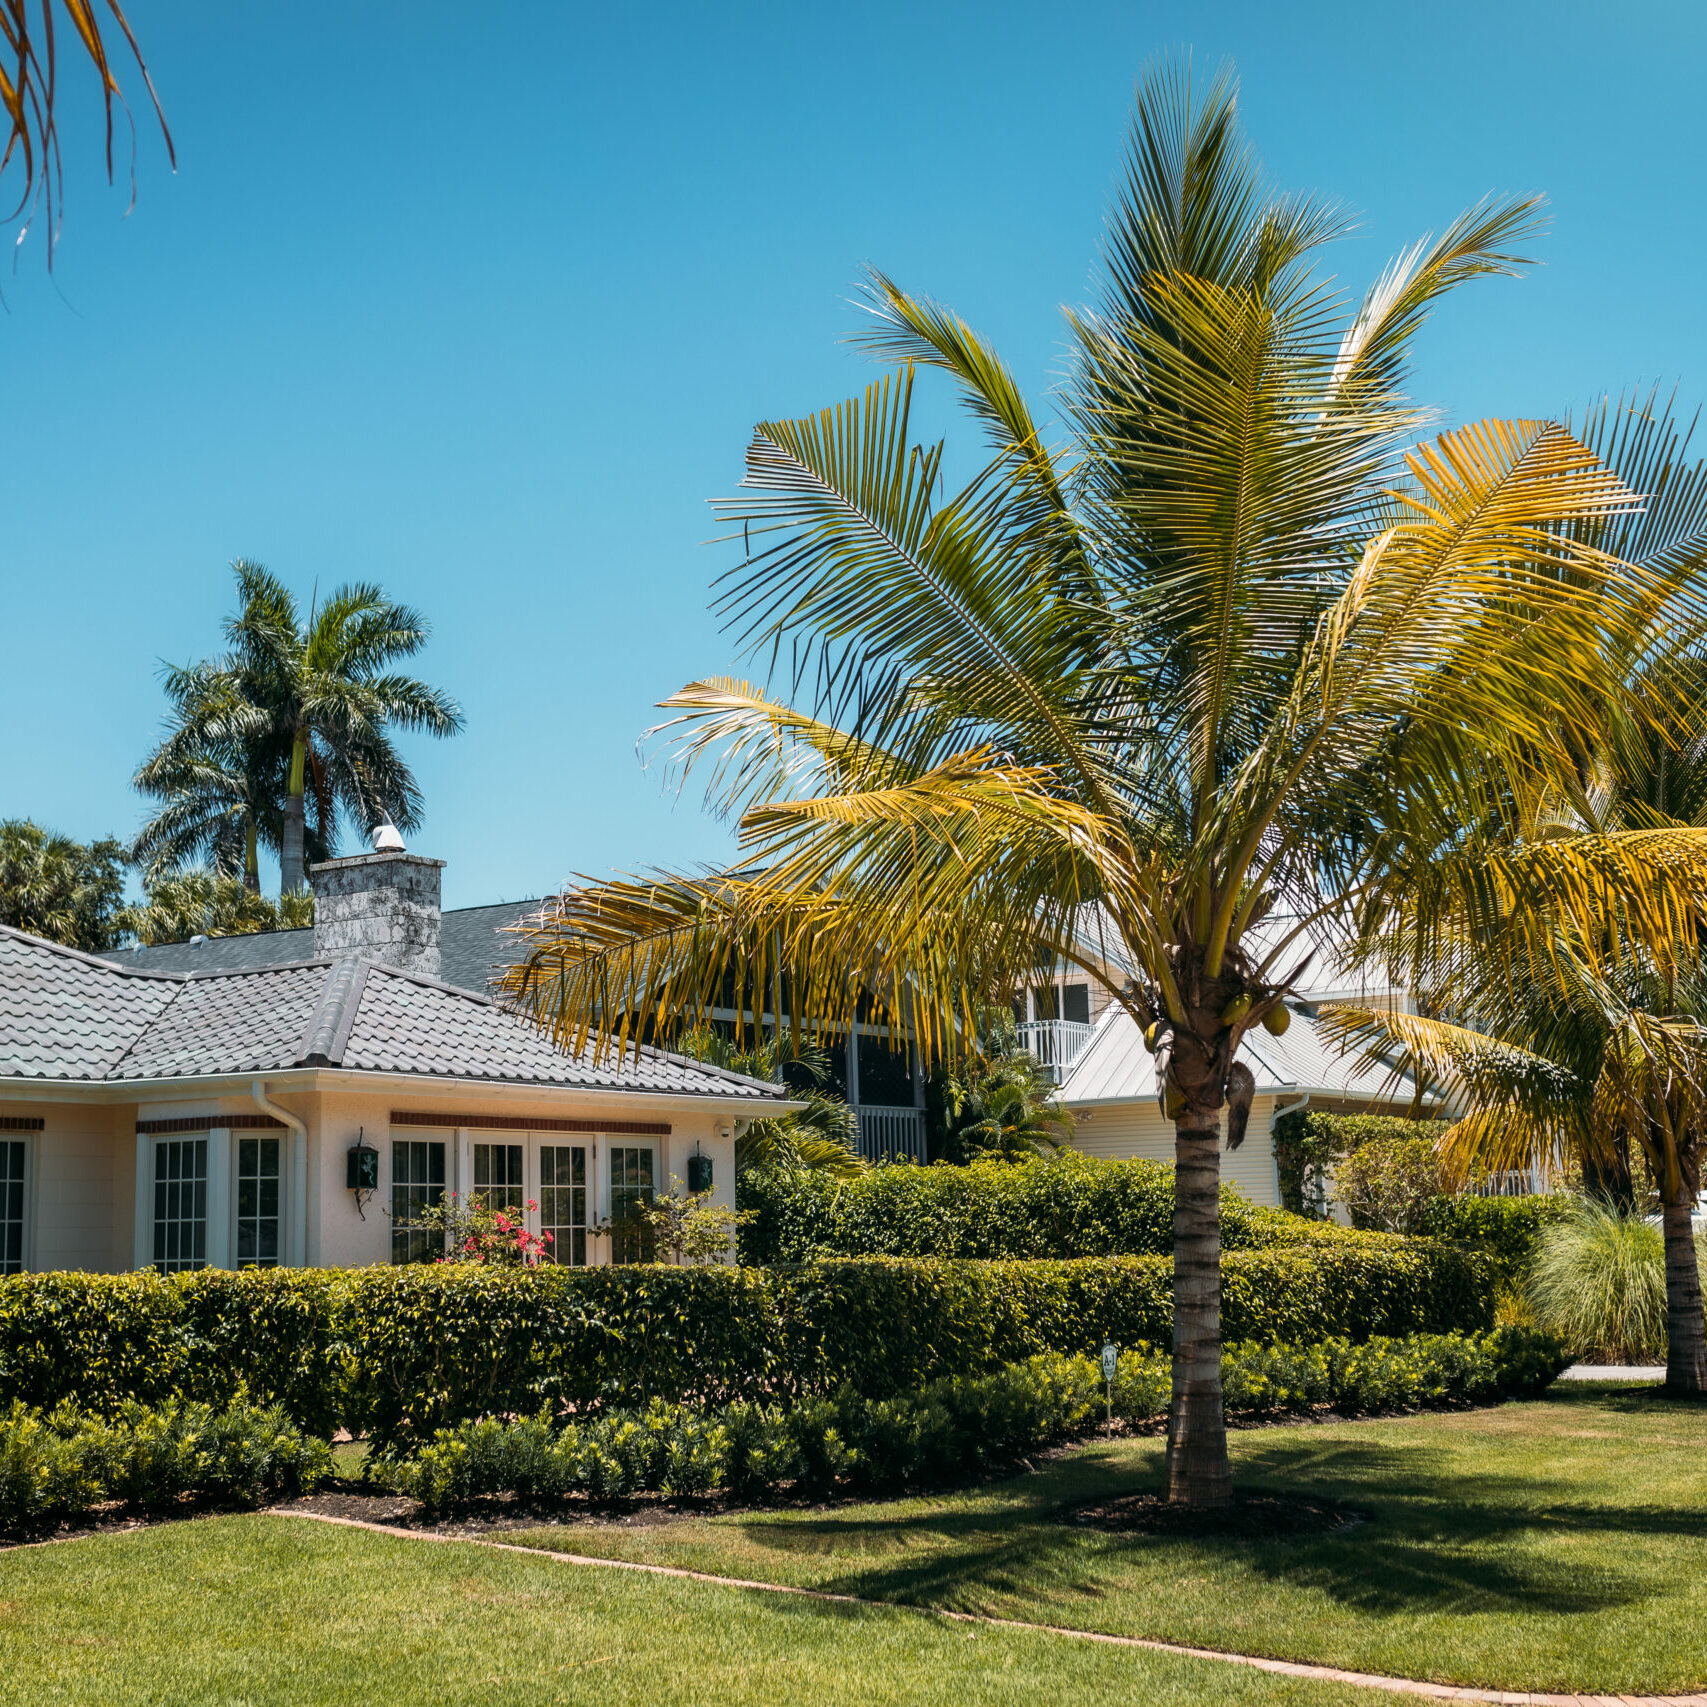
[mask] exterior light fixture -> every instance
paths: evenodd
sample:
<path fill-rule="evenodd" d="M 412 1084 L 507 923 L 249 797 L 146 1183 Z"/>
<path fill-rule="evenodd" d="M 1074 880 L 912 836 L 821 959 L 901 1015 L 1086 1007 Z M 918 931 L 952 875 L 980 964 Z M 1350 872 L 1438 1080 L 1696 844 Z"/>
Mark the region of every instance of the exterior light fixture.
<path fill-rule="evenodd" d="M 354 1194 L 358 1215 L 365 1221 L 364 1201 L 372 1197 L 379 1185 L 379 1151 L 365 1140 L 365 1127 L 359 1128 L 357 1142 L 347 1151 L 346 1185 Z"/>
<path fill-rule="evenodd" d="M 713 1158 L 697 1153 L 687 1160 L 687 1183 L 690 1194 L 697 1195 L 712 1190 L 714 1177 Z"/>

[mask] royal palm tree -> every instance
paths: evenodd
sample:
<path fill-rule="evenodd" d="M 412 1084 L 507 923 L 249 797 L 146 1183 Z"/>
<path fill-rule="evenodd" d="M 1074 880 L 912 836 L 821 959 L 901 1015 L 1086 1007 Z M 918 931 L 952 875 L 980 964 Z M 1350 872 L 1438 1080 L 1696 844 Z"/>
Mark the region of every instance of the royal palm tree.
<path fill-rule="evenodd" d="M 419 613 L 388 599 L 376 585 L 355 583 L 340 588 L 303 618 L 291 593 L 264 566 L 239 559 L 234 565 L 241 607 L 225 628 L 230 651 L 215 664 L 210 678 L 231 709 L 220 733 L 278 758 L 283 790 L 278 803 L 282 895 L 300 892 L 307 884 L 304 858 L 308 800 L 314 798 L 322 845 L 330 854 L 338 812 L 343 811 L 366 831 L 387 818 L 406 831 L 420 824 L 421 794 L 390 735 L 394 726 L 445 737 L 461 730 L 462 714 L 450 696 L 413 678 L 391 672 L 396 662 L 419 651 L 429 633 Z"/>
<path fill-rule="evenodd" d="M 1490 798 L 1540 788 L 1620 696 L 1604 661 L 1647 617 L 1648 579 L 1582 543 L 1571 530 L 1634 507 L 1633 495 L 1560 424 L 1484 422 L 1407 452 L 1423 421 L 1404 393 L 1406 348 L 1437 298 L 1468 279 L 1514 271 L 1535 203 L 1485 204 L 1402 254 L 1348 312 L 1310 263 L 1346 221 L 1319 201 L 1270 192 L 1238 130 L 1232 82 L 1161 68 L 1140 87 L 1126 172 L 1108 227 L 1098 304 L 1070 316 L 1065 445 L 1053 450 L 992 347 L 947 310 L 874 276 L 868 346 L 900 367 L 840 408 L 757 428 L 744 493 L 725 508 L 746 555 L 722 585 L 722 611 L 804 702 L 729 678 L 698 681 L 669 699 L 679 762 L 709 766 L 714 804 L 739 814 L 741 862 L 705 875 L 644 874 L 567 891 L 536 920 L 510 996 L 560 1038 L 618 1048 L 708 1007 L 730 977 L 783 986 L 789 1025 L 828 1034 L 866 1017 L 909 1028 L 926 1060 L 952 1055 L 1031 968 L 1063 962 L 1096 971 L 1078 924 L 1086 902 L 1138 973 L 1115 997 L 1148 1032 L 1176 1141 L 1174 1360 L 1167 1475 L 1171 1500 L 1210 1506 L 1231 1498 L 1220 1387 L 1219 1134 L 1241 1141 L 1254 1082 L 1237 1051 L 1252 1026 L 1274 1024 L 1316 929 L 1388 882 L 1393 833 L 1486 816 Z M 1670 831 L 1605 838 L 1592 850 L 1517 849 L 1506 867 L 1581 909 L 1607 885 L 1647 881 L 1681 908 L 1702 876 L 1701 837 Z M 914 440 L 910 406 L 917 367 L 947 372 L 989 444 L 982 472 L 945 494 L 944 447 Z M 1439 870 L 1473 899 L 1484 874 L 1472 850 Z M 1370 817 L 1371 778 L 1396 825 Z M 1656 841 L 1677 857 L 1655 875 Z"/>
<path fill-rule="evenodd" d="M 272 729 L 267 713 L 244 698 L 230 673 L 215 663 L 167 669 L 164 685 L 172 707 L 165 738 L 135 774 L 133 785 L 162 804 L 131 843 L 132 862 L 164 871 L 202 862 L 221 875 L 240 874 L 247 890 L 259 894 L 259 846 L 279 848 L 289 744 Z"/>

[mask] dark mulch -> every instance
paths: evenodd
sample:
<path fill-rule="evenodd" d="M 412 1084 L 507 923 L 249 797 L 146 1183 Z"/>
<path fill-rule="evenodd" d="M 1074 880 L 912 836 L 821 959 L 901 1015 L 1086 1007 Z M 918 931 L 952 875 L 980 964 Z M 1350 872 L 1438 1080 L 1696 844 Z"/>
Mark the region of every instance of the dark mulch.
<path fill-rule="evenodd" d="M 1333 1503 L 1254 1490 L 1238 1490 L 1230 1507 L 1212 1511 L 1197 1511 L 1171 1505 L 1157 1493 L 1137 1493 L 1106 1502 L 1073 1508 L 1063 1514 L 1070 1523 L 1111 1533 L 1152 1535 L 1171 1538 L 1222 1537 L 1248 1541 L 1284 1539 L 1347 1531 L 1369 1521 L 1367 1513 Z"/>

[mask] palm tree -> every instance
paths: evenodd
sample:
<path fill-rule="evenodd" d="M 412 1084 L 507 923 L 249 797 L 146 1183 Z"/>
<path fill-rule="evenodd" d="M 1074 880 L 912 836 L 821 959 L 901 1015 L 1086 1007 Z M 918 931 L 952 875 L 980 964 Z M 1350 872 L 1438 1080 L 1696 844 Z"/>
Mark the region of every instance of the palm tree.
<path fill-rule="evenodd" d="M 121 35 L 146 89 L 174 167 L 176 152 L 137 41 L 117 0 L 0 0 L 0 36 L 4 37 L 6 63 L 0 66 L 0 101 L 8 134 L 0 160 L 0 169 L 15 162 L 22 175 L 20 192 L 7 217 L 16 219 L 39 198 L 46 218 L 49 265 L 56 237 L 62 196 L 58 114 L 59 87 L 57 43 L 73 40 L 97 74 L 105 123 L 106 171 L 110 183 L 114 173 L 114 105 L 126 106 L 103 31 L 103 14 L 107 15 L 106 29 Z M 63 21 L 56 26 L 55 12 L 63 12 Z"/>
<path fill-rule="evenodd" d="M 145 901 L 123 908 L 114 919 L 118 930 L 146 945 L 180 942 L 197 935 L 213 937 L 304 928 L 313 924 L 313 901 L 307 896 L 285 896 L 277 904 L 248 887 L 242 879 L 230 873 L 199 867 L 166 869 L 157 866 L 145 880 Z"/>
<path fill-rule="evenodd" d="M 115 945 L 124 929 L 117 916 L 124 897 L 123 848 L 109 837 L 86 845 L 47 830 L 30 820 L 0 820 L 0 923 L 86 951 L 99 952 Z"/>
<path fill-rule="evenodd" d="M 1053 1082 L 1021 1040 L 1010 1009 L 1000 1006 L 985 1016 L 978 1045 L 948 1081 L 947 1100 L 954 1122 L 952 1141 L 957 1151 L 993 1154 L 1015 1161 L 1057 1149 L 1073 1135 L 1075 1120 L 1056 1095 Z"/>
<path fill-rule="evenodd" d="M 1604 660 L 1644 619 L 1645 579 L 1580 542 L 1571 530 L 1633 507 L 1633 496 L 1562 425 L 1486 422 L 1404 453 L 1423 419 L 1404 394 L 1406 348 L 1438 297 L 1468 279 L 1513 271 L 1536 204 L 1483 205 L 1402 254 L 1347 315 L 1309 261 L 1346 223 L 1321 202 L 1270 192 L 1237 128 L 1233 84 L 1161 69 L 1140 87 L 1125 178 L 1108 225 L 1098 305 L 1071 315 L 1066 446 L 1053 451 L 996 352 L 949 311 L 874 276 L 868 345 L 900 368 L 840 408 L 757 428 L 745 493 L 725 508 L 747 555 L 724 582 L 719 605 L 750 647 L 786 667 L 803 705 L 731 678 L 695 682 L 669 700 L 680 763 L 710 765 L 713 804 L 739 814 L 741 862 L 706 875 L 643 874 L 565 892 L 536 920 L 509 994 L 559 1038 L 615 1048 L 709 1005 L 728 978 L 782 982 L 789 1025 L 840 1032 L 872 1001 L 881 1021 L 909 1028 L 926 1060 L 950 1056 L 1033 966 L 1095 966 L 1075 925 L 1086 902 L 1138 973 L 1115 997 L 1149 1033 L 1176 1142 L 1174 1354 L 1168 1497 L 1203 1507 L 1232 1497 L 1220 1389 L 1219 1134 L 1241 1141 L 1254 1081 L 1237 1054 L 1245 1032 L 1275 1016 L 1307 957 L 1310 933 L 1391 882 L 1395 836 L 1486 816 L 1490 796 L 1528 795 L 1563 768 L 1620 697 Z M 943 446 L 915 442 L 909 414 L 918 366 L 946 371 L 989 443 L 982 472 L 946 495 Z M 1606 837 L 1596 871 L 1691 905 L 1707 858 L 1700 835 Z M 1540 846 L 1509 857 L 1524 880 L 1587 909 L 1579 853 Z M 1473 848 L 1436 873 L 1474 898 L 1486 873 Z M 1392 822 L 1371 817 L 1372 781 Z"/>
<path fill-rule="evenodd" d="M 255 744 L 267 777 L 276 754 L 283 785 L 278 805 L 282 895 L 304 889 L 307 801 L 313 797 L 323 850 L 329 855 L 340 810 L 366 829 L 388 819 L 407 831 L 420 823 L 421 797 L 415 779 L 390 738 L 392 725 L 446 737 L 462 728 L 461 710 L 443 691 L 390 671 L 397 660 L 415 654 L 427 640 L 427 625 L 416 611 L 388 600 L 378 586 L 362 583 L 340 587 L 302 621 L 294 598 L 277 578 L 260 565 L 239 559 L 234 565 L 241 607 L 225 628 L 230 649 L 211 672 L 230 713 L 215 729 L 224 739 Z"/>
<path fill-rule="evenodd" d="M 289 747 L 271 728 L 266 713 L 243 698 L 229 672 L 210 662 L 167 670 L 165 684 L 172 709 L 166 737 L 135 774 L 133 785 L 162 804 L 131 843 L 132 862 L 165 872 L 203 861 L 219 874 L 240 873 L 247 889 L 259 894 L 259 846 L 279 847 Z"/>
<path fill-rule="evenodd" d="M 858 1177 L 868 1170 L 853 1146 L 857 1122 L 846 1102 L 829 1088 L 830 1066 L 828 1053 L 787 1033 L 767 1035 L 742 1047 L 709 1025 L 691 1027 L 674 1045 L 678 1052 L 722 1068 L 773 1083 L 789 1082 L 792 1091 L 806 1106 L 783 1116 L 756 1119 L 746 1122 L 736 1143 L 736 1169 L 783 1168 L 823 1173 L 841 1181 Z"/>

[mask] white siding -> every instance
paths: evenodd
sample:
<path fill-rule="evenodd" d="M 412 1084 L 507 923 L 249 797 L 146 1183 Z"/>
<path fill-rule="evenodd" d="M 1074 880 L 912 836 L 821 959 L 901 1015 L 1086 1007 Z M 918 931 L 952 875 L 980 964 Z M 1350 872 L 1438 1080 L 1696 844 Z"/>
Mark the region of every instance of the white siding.
<path fill-rule="evenodd" d="M 1105 1159 L 1147 1159 L 1170 1163 L 1174 1160 L 1174 1130 L 1152 1099 L 1075 1109 L 1078 1124 L 1072 1147 L 1084 1154 Z M 1279 1199 L 1271 1136 L 1274 1096 L 1259 1096 L 1254 1100 L 1245 1142 L 1236 1152 L 1221 1151 L 1222 1176 L 1254 1203 L 1278 1207 Z"/>

